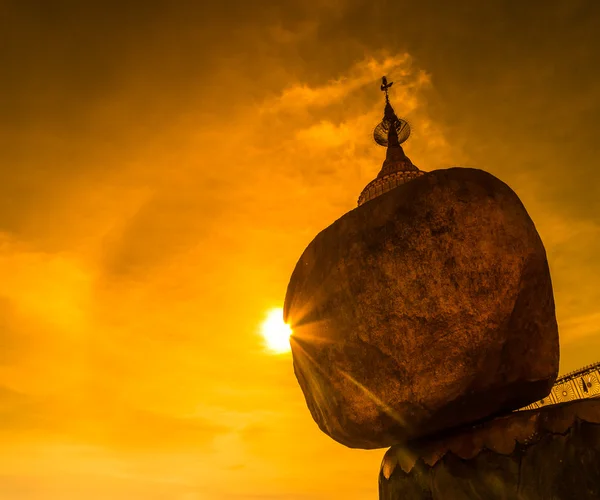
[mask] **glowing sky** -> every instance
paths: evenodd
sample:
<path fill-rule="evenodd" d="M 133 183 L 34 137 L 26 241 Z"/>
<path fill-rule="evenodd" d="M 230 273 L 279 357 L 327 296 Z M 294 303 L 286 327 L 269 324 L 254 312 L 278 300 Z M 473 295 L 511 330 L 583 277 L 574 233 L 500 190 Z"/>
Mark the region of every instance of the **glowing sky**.
<path fill-rule="evenodd" d="M 562 373 L 600 359 L 600 228 L 599 117 L 600 4 L 596 1 L 436 1 L 318 0 L 198 2 L 34 1 L 0 0 L 0 413 L 0 498 L 10 500 L 226 500 L 230 499 L 359 500 L 376 498 L 378 467 L 384 451 L 350 451 L 323 435 L 312 421 L 292 372 L 290 354 L 275 356 L 265 351 L 258 327 L 270 308 L 281 307 L 290 273 L 306 245 L 321 230 L 353 207 L 361 190 L 378 172 L 386 151 L 372 143 L 371 131 L 381 118 L 383 97 L 377 86 L 383 73 L 395 82 L 390 95 L 397 112 L 411 121 L 414 132 L 404 150 L 423 171 L 458 165 L 483 168 L 507 182 L 521 197 L 545 242 L 553 276 L 562 343 Z"/>

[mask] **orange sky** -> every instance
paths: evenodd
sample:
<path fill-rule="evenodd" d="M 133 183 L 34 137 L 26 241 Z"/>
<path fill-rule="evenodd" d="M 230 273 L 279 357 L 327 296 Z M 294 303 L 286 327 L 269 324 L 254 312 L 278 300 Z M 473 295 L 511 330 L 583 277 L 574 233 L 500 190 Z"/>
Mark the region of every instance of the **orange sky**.
<path fill-rule="evenodd" d="M 376 498 L 378 467 L 384 451 L 347 450 L 320 432 L 311 418 L 293 374 L 290 356 L 266 354 L 257 330 L 268 309 L 282 306 L 288 279 L 303 249 L 319 231 L 355 206 L 360 191 L 377 173 L 386 152 L 373 143 L 371 133 L 384 111 L 378 79 L 386 73 L 395 83 L 390 96 L 397 112 L 411 121 L 414 132 L 404 150 L 423 171 L 459 165 L 483 168 L 508 183 L 522 198 L 546 245 L 554 283 L 562 346 L 562 373 L 600 359 L 600 179 L 598 157 L 600 3 L 593 1 L 511 1 L 397 2 L 352 0 L 188 2 L 101 2 L 0 0 L 0 323 L 0 498 L 11 500 L 197 500 L 212 499 L 359 500 Z"/>

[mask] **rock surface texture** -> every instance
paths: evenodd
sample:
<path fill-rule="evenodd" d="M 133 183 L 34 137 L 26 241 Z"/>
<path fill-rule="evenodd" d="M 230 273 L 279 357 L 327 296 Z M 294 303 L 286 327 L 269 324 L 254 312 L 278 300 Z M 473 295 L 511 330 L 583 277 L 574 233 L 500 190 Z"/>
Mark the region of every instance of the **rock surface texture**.
<path fill-rule="evenodd" d="M 600 498 L 600 399 L 588 399 L 511 414 L 433 441 L 390 448 L 384 458 L 379 479 L 379 500 L 595 500 Z"/>
<path fill-rule="evenodd" d="M 482 170 L 455 168 L 430 172 L 368 202 L 347 214 L 320 233 L 305 250 L 292 274 L 285 301 L 284 315 L 294 332 L 291 340 L 295 373 L 314 419 L 324 433 L 348 447 L 369 449 L 385 447 L 516 409 L 547 396 L 558 373 L 559 345 L 552 287 L 545 250 L 533 223 L 516 194 L 504 183 Z"/>

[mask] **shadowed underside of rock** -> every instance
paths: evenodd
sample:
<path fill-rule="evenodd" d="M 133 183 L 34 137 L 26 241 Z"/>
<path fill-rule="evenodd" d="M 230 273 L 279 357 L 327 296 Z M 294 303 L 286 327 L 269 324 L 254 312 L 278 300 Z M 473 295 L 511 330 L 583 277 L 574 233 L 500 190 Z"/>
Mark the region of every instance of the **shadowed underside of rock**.
<path fill-rule="evenodd" d="M 523 412 L 492 420 L 474 428 L 463 430 L 435 441 L 424 442 L 404 447 L 391 447 L 384 458 L 379 479 L 380 500 L 592 500 L 600 498 L 600 399 L 590 399 Z"/>
<path fill-rule="evenodd" d="M 285 318 L 293 327 L 292 345 L 294 369 L 313 418 L 324 432 L 344 445 L 359 448 L 380 448 L 524 406 L 547 395 L 558 373 L 558 336 L 551 281 L 544 247 L 528 214 L 514 192 L 498 179 L 480 170 L 456 168 L 431 172 L 354 209 L 319 234 L 305 250 L 291 277 L 285 301 Z"/>

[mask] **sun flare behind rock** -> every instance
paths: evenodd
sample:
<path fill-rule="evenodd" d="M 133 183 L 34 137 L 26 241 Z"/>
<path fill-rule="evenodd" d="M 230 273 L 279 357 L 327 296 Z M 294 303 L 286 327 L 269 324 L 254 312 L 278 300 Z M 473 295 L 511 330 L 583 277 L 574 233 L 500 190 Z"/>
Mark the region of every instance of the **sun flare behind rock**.
<path fill-rule="evenodd" d="M 261 333 L 264 339 L 267 349 L 273 353 L 283 353 L 291 351 L 289 339 L 292 333 L 291 327 L 284 322 L 283 317 L 283 308 L 277 308 L 269 311 L 265 319 L 261 325 Z"/>

